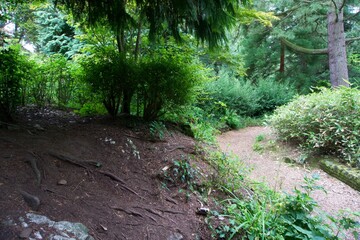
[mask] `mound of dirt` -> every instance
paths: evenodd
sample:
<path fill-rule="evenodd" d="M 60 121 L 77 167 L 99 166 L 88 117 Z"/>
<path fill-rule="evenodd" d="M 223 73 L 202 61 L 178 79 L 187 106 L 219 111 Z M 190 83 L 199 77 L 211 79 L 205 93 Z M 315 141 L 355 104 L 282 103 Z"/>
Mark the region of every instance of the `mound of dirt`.
<path fill-rule="evenodd" d="M 180 191 L 176 184 L 168 185 L 159 175 L 176 161 L 195 155 L 195 144 L 192 139 L 174 130 L 170 130 L 162 141 L 153 141 L 150 135 L 148 126 L 133 118 L 125 118 L 118 120 L 81 118 L 71 113 L 52 109 L 24 108 L 19 113 L 17 125 L 10 125 L 0 129 L 0 239 L 17 239 L 26 227 L 30 229 L 26 238 L 40 239 L 36 235 L 48 236 L 44 227 L 37 225 L 24 226 L 20 220 L 26 218 L 27 214 L 34 213 L 55 221 L 66 221 L 80 223 L 88 228 L 90 236 L 96 239 L 164 239 L 172 240 L 189 239 L 211 239 L 210 234 L 204 222 L 204 217 L 196 214 L 197 208 L 201 206 L 195 195 Z M 10 218 L 12 224 L 7 224 Z"/>

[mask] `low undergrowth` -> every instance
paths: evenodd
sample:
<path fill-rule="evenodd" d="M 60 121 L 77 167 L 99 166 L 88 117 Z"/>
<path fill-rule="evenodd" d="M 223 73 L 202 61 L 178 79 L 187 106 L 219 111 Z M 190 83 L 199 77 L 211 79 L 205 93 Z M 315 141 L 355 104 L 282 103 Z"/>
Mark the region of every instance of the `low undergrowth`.
<path fill-rule="evenodd" d="M 351 213 L 345 212 L 337 216 L 329 216 L 319 210 L 317 202 L 310 196 L 311 192 L 322 189 L 316 185 L 317 176 L 305 177 L 302 189 L 294 189 L 292 194 L 280 193 L 270 189 L 262 183 L 251 183 L 246 177 L 248 170 L 238 159 L 218 152 L 213 152 L 208 155 L 209 162 L 218 171 L 218 175 L 212 179 L 211 185 L 215 187 L 226 195 L 218 201 L 222 211 L 212 211 L 212 214 L 206 219 L 213 232 L 213 237 L 219 239 L 334 239 L 343 239 L 345 233 L 351 231 L 356 240 L 359 236 L 357 230 L 360 226 L 360 223 L 353 220 L 357 217 L 360 217 L 360 213 Z"/>
<path fill-rule="evenodd" d="M 328 89 L 324 89 L 320 92 L 298 97 L 288 104 L 277 109 L 269 120 L 270 125 L 275 129 L 280 139 L 294 141 L 298 143 L 307 151 L 312 153 L 329 154 L 335 155 L 343 159 L 343 161 L 355 167 L 360 167 L 360 90 L 343 87 L 334 90 Z"/>

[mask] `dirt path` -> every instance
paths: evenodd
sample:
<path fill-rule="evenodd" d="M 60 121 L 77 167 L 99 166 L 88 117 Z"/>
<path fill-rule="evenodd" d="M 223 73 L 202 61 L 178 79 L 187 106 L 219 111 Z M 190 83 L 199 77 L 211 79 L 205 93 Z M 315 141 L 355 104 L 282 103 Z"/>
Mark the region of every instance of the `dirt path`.
<path fill-rule="evenodd" d="M 262 134 L 267 140 L 275 138 L 268 127 L 250 127 L 236 131 L 231 131 L 223 134 L 218 137 L 218 141 L 221 149 L 228 153 L 232 152 L 236 155 L 253 169 L 250 174 L 250 178 L 256 181 L 263 181 L 268 182 L 269 186 L 277 190 L 289 192 L 295 187 L 299 187 L 302 183 L 305 176 L 310 176 L 315 173 L 320 174 L 320 180 L 316 183 L 323 187 L 327 192 L 327 194 L 321 191 L 315 191 L 312 196 L 319 204 L 322 210 L 332 214 L 336 214 L 343 209 L 348 209 L 352 211 L 360 211 L 360 193 L 338 180 L 330 176 L 320 169 L 310 169 L 299 166 L 290 165 L 283 161 L 283 156 L 276 151 L 276 154 L 265 151 L 263 155 L 254 151 L 253 147 L 256 137 Z"/>

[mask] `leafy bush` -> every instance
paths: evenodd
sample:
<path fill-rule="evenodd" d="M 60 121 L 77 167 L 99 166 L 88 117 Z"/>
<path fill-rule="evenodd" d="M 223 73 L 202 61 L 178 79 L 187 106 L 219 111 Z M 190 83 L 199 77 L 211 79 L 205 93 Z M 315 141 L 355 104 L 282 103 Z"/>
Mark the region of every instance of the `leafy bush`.
<path fill-rule="evenodd" d="M 318 151 L 321 153 L 330 153 L 341 157 L 349 163 L 360 168 L 360 91 L 356 89 L 352 89 L 343 87 L 335 90 L 328 89 L 324 89 L 320 92 L 298 97 L 287 105 L 281 107 L 276 110 L 274 115 L 269 118 L 269 122 L 276 131 L 281 139 L 298 141 L 304 148 L 310 151 Z"/>
<path fill-rule="evenodd" d="M 259 107 L 254 114 L 257 116 L 274 111 L 277 107 L 285 104 L 289 102 L 293 98 L 296 93 L 294 87 L 286 83 L 280 83 L 272 79 L 260 79 L 256 84 L 255 90 L 257 94 L 258 98 L 258 102 Z"/>
<path fill-rule="evenodd" d="M 316 175 L 312 178 L 305 177 L 305 184 L 302 191 L 295 189 L 293 194 L 282 194 L 266 188 L 256 189 L 254 193 L 247 198 L 243 199 L 236 196 L 231 192 L 229 192 L 232 197 L 223 201 L 224 211 L 224 216 L 228 217 L 228 225 L 224 221 L 216 230 L 216 235 L 221 239 L 232 239 L 240 235 L 243 239 L 301 239 L 340 239 L 340 232 L 349 229 L 354 229 L 353 233 L 356 238 L 359 236 L 356 230 L 360 224 L 353 219 L 358 214 L 356 213 L 351 217 L 343 216 L 339 219 L 331 216 L 327 216 L 335 225 L 326 224 L 324 217 L 314 215 L 314 211 L 317 207 L 317 203 L 310 197 L 311 192 L 320 188 L 315 185 Z M 220 214 L 215 212 L 215 216 Z"/>
<path fill-rule="evenodd" d="M 256 84 L 233 77 L 226 73 L 221 72 L 218 79 L 208 84 L 206 91 L 209 92 L 207 99 L 201 106 L 208 110 L 207 111 L 212 112 L 216 115 L 223 115 L 225 112 L 216 112 L 217 108 L 211 107 L 215 105 L 211 103 L 221 102 L 224 103 L 229 111 L 235 111 L 236 114 L 243 116 L 260 116 L 272 111 L 278 106 L 282 105 L 290 101 L 295 94 L 295 90 L 291 85 L 284 83 L 280 83 L 272 79 L 260 79 Z"/>
<path fill-rule="evenodd" d="M 15 46 L 15 47 L 4 48 L 0 48 L 0 121 L 6 121 L 4 122 L 12 121 L 12 115 L 16 109 L 17 106 L 20 102 L 21 98 L 20 94 L 21 86 L 21 80 L 26 77 L 30 77 L 28 73 L 31 67 L 26 61 L 25 56 L 21 55 L 20 51 L 20 47 Z"/>
<path fill-rule="evenodd" d="M 108 51 L 104 53 L 98 53 L 86 59 L 82 64 L 84 68 L 85 80 L 90 86 L 93 93 L 97 94 L 101 98 L 106 109 L 111 116 L 115 117 L 119 111 L 125 91 L 131 92 L 137 82 L 137 77 L 136 66 L 133 62 L 121 55 L 113 51 Z"/>
<path fill-rule="evenodd" d="M 107 111 L 104 106 L 100 103 L 95 103 L 90 102 L 83 104 L 81 108 L 80 109 L 75 111 L 75 113 L 77 113 L 81 115 L 82 116 L 87 116 L 102 115 L 106 114 Z"/>
<path fill-rule="evenodd" d="M 196 75 L 193 68 L 187 64 L 173 59 L 161 58 L 154 58 L 141 64 L 141 85 L 140 90 L 144 105 L 143 114 L 144 119 L 148 120 L 152 120 L 156 119 L 162 115 L 168 110 L 176 107 L 182 105 L 189 103 L 195 94 L 195 87 L 198 82 Z"/>
<path fill-rule="evenodd" d="M 200 107 L 206 108 L 208 112 L 212 112 L 216 115 L 221 115 L 225 114 L 221 112 L 217 112 L 218 108 L 211 107 L 217 102 L 221 102 L 225 104 L 228 109 L 233 110 L 240 115 L 252 116 L 257 111 L 255 110 L 259 108 L 258 101 L 259 100 L 254 86 L 250 82 L 237 79 L 225 73 L 220 73 L 219 78 L 215 81 L 209 83 L 206 90 L 209 92 L 209 96 L 206 100 Z"/>
<path fill-rule="evenodd" d="M 29 81 L 23 82 L 23 86 L 25 83 L 29 93 L 27 97 L 28 102 L 35 103 L 40 106 L 43 106 L 47 104 L 55 104 L 60 107 L 64 107 L 68 105 L 73 98 L 77 82 L 72 73 L 75 64 L 68 60 L 63 56 L 59 54 L 55 54 L 50 57 L 36 57 L 35 60 L 36 64 L 33 68 L 33 78 Z"/>

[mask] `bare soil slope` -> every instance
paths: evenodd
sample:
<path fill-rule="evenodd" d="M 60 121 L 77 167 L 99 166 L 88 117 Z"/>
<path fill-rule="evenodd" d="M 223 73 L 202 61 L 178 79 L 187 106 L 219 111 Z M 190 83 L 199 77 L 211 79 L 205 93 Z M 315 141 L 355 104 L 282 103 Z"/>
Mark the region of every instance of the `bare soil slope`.
<path fill-rule="evenodd" d="M 39 110 L 35 109 L 22 109 L 18 125 L 0 129 L 0 223 L 9 218 L 17 219 L 34 210 L 27 205 L 19 192 L 25 191 L 39 198 L 41 203 L 36 212 L 56 221 L 64 220 L 83 223 L 89 230 L 90 235 L 96 239 L 163 239 L 211 239 L 202 218 L 194 213 L 200 204 L 192 194 L 189 199 L 179 190 L 179 186 L 165 186 L 159 175 L 164 167 L 171 165 L 173 161 L 195 153 L 193 140 L 174 130 L 162 141 L 151 141 L 148 127 L 131 118 L 120 121 L 114 121 L 110 119 L 86 119 L 77 117 L 71 113 L 48 109 Z M 22 229 L 21 225 L 11 227 L 0 224 L 0 239 L 17 239 Z M 36 226 L 30 226 L 32 232 L 29 237 L 34 237 L 35 231 L 43 231 Z M 39 173 L 31 166 L 35 158 Z"/>

